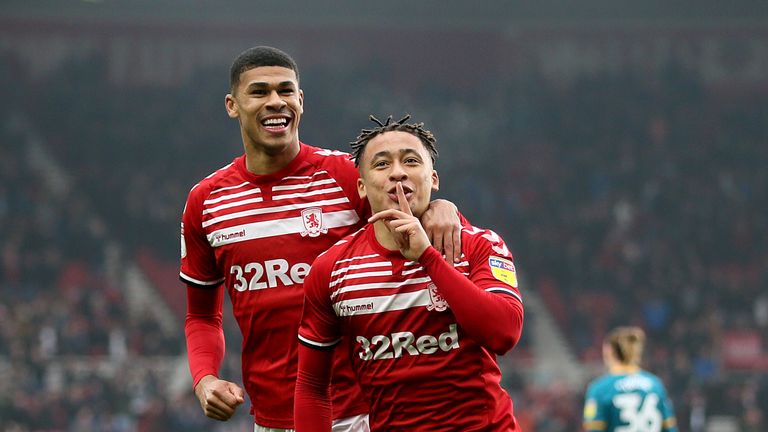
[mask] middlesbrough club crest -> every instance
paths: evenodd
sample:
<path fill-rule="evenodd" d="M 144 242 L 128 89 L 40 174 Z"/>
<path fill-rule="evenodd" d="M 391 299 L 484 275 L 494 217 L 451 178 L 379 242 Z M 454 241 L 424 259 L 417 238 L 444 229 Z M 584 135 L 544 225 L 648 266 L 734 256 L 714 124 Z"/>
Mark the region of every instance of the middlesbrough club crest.
<path fill-rule="evenodd" d="M 426 306 L 429 311 L 436 310 L 434 311 L 440 312 L 444 311 L 448 308 L 448 304 L 446 300 L 440 295 L 437 288 L 435 284 L 430 283 L 427 288 L 429 292 L 430 300 L 430 304 Z"/>
<path fill-rule="evenodd" d="M 321 208 L 308 208 L 301 211 L 304 230 L 300 232 L 302 237 L 316 237 L 329 231 L 323 227 L 322 212 Z"/>

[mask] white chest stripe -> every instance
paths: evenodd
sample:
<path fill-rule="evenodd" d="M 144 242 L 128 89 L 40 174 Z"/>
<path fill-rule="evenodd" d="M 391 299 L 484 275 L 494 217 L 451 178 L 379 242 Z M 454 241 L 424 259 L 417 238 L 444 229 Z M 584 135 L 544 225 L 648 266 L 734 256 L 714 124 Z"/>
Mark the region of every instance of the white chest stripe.
<path fill-rule="evenodd" d="M 258 222 L 234 226 L 214 231 L 207 235 L 207 239 L 212 247 L 218 247 L 233 243 L 262 238 L 302 233 L 306 230 L 303 222 L 302 217 L 289 218 Z M 324 229 L 328 229 L 353 225 L 359 221 L 357 213 L 353 210 L 342 210 L 344 211 L 332 212 L 323 214 L 322 219 Z"/>
<path fill-rule="evenodd" d="M 349 203 L 349 200 L 345 197 L 342 198 L 287 205 L 269 207 L 265 207 L 226 214 L 204 221 L 202 225 L 204 228 L 217 223 L 238 218 L 294 210 L 312 207 L 318 207 Z M 245 202 L 238 202 L 227 206 L 232 207 L 238 205 L 248 204 Z M 203 210 L 204 215 L 215 211 L 215 209 Z M 216 210 L 220 209 L 225 206 L 218 206 Z M 257 201 L 263 201 L 260 197 Z"/>
<path fill-rule="evenodd" d="M 239 192 L 227 195 L 223 195 L 216 198 L 210 199 L 203 201 L 203 205 L 209 205 L 218 203 L 225 200 L 243 197 L 244 196 L 260 193 L 260 189 L 255 188 L 248 190 Z"/>
<path fill-rule="evenodd" d="M 259 202 L 263 202 L 263 197 L 257 197 L 253 198 L 244 200 L 231 202 L 214 207 L 209 208 L 205 209 L 202 213 L 204 215 L 209 214 L 226 209 L 255 203 Z"/>
<path fill-rule="evenodd" d="M 343 300 L 332 304 L 337 316 L 345 316 L 362 315 L 402 310 L 417 307 L 425 307 L 429 305 L 431 301 L 428 289 L 423 289 L 415 292 L 395 294 L 386 296 L 366 297 L 348 300 Z"/>
<path fill-rule="evenodd" d="M 367 278 L 381 276 L 392 276 L 392 270 L 384 270 L 382 271 L 378 271 L 366 272 L 347 274 L 329 283 L 329 288 L 332 288 L 345 281 L 354 279 Z"/>
<path fill-rule="evenodd" d="M 396 282 L 377 282 L 353 285 L 346 285 L 333 292 L 330 297 L 332 299 L 343 293 L 356 291 L 376 289 L 385 289 L 390 288 L 394 289 L 409 285 L 423 283 L 427 283 L 432 280 L 428 277 L 408 279 L 404 281 Z"/>

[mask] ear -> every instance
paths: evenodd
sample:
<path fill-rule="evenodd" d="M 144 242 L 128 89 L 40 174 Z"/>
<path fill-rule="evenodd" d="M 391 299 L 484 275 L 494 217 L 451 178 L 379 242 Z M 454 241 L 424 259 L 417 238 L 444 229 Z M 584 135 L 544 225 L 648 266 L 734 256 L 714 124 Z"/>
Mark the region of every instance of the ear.
<path fill-rule="evenodd" d="M 433 193 L 439 190 L 439 178 L 438 174 L 436 170 L 433 170 L 431 175 L 432 179 L 432 185 L 431 189 Z"/>
<path fill-rule="evenodd" d="M 238 118 L 239 114 L 236 101 L 232 94 L 227 94 L 225 97 L 225 108 L 229 117 L 232 118 Z"/>
<path fill-rule="evenodd" d="M 304 93 L 302 89 L 299 89 L 298 93 L 299 99 L 300 110 L 300 114 L 303 114 L 304 97 Z"/>
<path fill-rule="evenodd" d="M 357 187 L 358 193 L 361 199 L 365 200 L 367 197 L 366 188 L 363 180 L 360 176 L 357 180 Z"/>

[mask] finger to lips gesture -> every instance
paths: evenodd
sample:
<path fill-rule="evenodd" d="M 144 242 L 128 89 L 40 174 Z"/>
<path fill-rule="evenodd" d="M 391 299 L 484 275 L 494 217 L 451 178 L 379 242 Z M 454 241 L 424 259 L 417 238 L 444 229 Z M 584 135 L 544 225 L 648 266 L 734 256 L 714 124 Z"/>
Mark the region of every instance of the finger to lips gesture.
<path fill-rule="evenodd" d="M 392 234 L 403 256 L 408 259 L 415 261 L 420 257 L 430 244 L 429 239 L 419 220 L 413 215 L 403 189 L 401 181 L 396 184 L 396 192 L 398 201 L 399 209 L 389 209 L 378 212 L 369 219 L 370 224 L 379 220 L 383 221 Z"/>

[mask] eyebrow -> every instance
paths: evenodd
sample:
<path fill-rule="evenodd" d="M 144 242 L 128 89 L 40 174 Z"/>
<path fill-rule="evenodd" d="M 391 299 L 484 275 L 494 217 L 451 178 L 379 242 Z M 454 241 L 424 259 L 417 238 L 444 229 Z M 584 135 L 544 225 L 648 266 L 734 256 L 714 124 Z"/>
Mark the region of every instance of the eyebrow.
<path fill-rule="evenodd" d="M 265 88 L 270 86 L 270 83 L 266 82 L 252 82 L 247 85 L 246 89 L 255 88 Z M 295 82 L 288 80 L 290 81 L 283 81 L 277 84 L 277 87 L 292 87 L 296 86 Z"/>
<path fill-rule="evenodd" d="M 413 154 L 421 158 L 423 158 L 420 153 L 414 149 L 410 148 L 400 149 L 399 151 L 400 155 Z M 375 160 L 380 157 L 390 157 L 392 152 L 387 150 L 383 150 L 378 152 L 373 155 L 371 161 Z"/>

